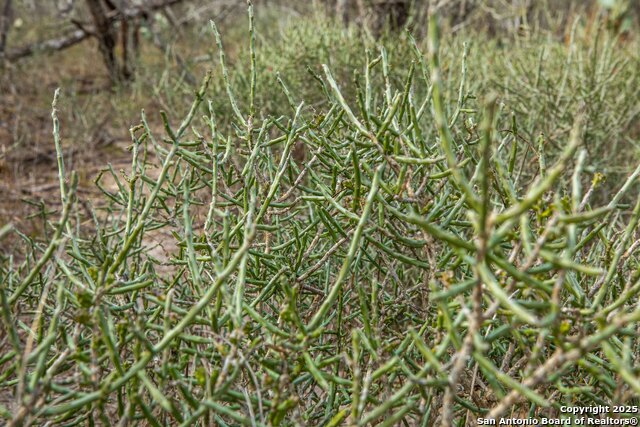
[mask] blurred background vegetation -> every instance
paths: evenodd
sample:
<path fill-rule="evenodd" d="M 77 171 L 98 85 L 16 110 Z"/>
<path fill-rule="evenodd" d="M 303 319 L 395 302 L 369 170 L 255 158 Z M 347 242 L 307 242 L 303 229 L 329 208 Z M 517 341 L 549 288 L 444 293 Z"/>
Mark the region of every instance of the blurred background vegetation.
<path fill-rule="evenodd" d="M 319 0 L 311 1 L 255 0 L 259 73 L 256 100 L 261 114 L 279 115 L 289 107 L 277 78 L 287 86 L 296 100 L 305 100 L 310 115 L 326 98 L 317 78 L 323 63 L 328 63 L 346 93 L 353 93 L 353 81 L 368 56 L 384 46 L 397 73 L 391 77 L 401 82 L 411 67 L 410 33 L 424 48 L 428 10 L 436 11 L 444 27 L 443 70 L 450 71 L 444 82 L 452 100 L 458 91 L 461 53 L 468 42 L 468 69 L 471 95 L 498 91 L 503 107 L 517 115 L 526 128 L 520 130 L 521 137 L 535 146 L 541 137 L 549 147 L 562 148 L 577 113 L 585 109 L 588 117 L 584 139 L 590 154 L 589 167 L 617 180 L 637 162 L 638 119 L 638 55 L 637 36 L 640 2 L 628 0 L 577 1 L 561 0 L 440 0 Z M 51 141 L 50 106 L 53 91 L 61 86 L 63 94 L 60 110 L 67 162 L 80 173 L 82 192 L 92 192 L 92 179 L 107 162 L 117 166 L 128 162 L 128 128 L 138 122 L 140 109 L 148 110 L 152 126 L 160 126 L 158 111 L 163 110 L 180 117 L 188 106 L 198 81 L 209 68 L 218 72 L 218 51 L 207 21 L 214 20 L 222 32 L 227 58 L 232 67 L 231 86 L 239 93 L 249 92 L 245 0 L 0 0 L 0 193 L 0 222 L 24 222 L 56 184 L 55 151 Z M 222 84 L 213 87 L 214 106 L 223 124 L 228 116 L 228 105 Z"/>

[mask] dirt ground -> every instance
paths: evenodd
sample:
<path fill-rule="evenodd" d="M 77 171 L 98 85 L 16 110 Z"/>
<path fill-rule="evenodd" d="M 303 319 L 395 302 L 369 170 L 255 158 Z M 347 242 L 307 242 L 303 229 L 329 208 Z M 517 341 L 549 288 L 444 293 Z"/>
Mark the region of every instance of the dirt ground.
<path fill-rule="evenodd" d="M 51 114 L 44 106 L 32 107 L 25 106 L 23 97 L 6 96 L 0 106 L 0 224 L 11 223 L 24 231 L 35 231 L 40 225 L 36 215 L 43 209 L 50 210 L 59 208 L 58 171 L 52 133 Z M 79 193 L 82 197 L 91 199 L 97 190 L 92 181 L 109 161 L 116 170 L 126 166 L 128 158 L 127 148 L 128 142 L 105 128 L 97 129 L 95 143 L 86 147 L 73 143 L 63 136 L 63 150 L 67 169 L 79 171 Z M 21 114 L 29 114 L 29 123 L 24 123 Z M 20 129 L 28 125 L 28 135 L 21 134 Z"/>
<path fill-rule="evenodd" d="M 36 235 L 42 228 L 41 212 L 56 210 L 60 207 L 56 156 L 52 131 L 51 104 L 55 88 L 62 88 L 58 107 L 63 151 L 67 171 L 75 170 L 78 174 L 80 200 L 97 200 L 99 191 L 93 180 L 109 164 L 117 171 L 130 168 L 129 138 L 128 129 L 138 120 L 141 107 L 154 112 L 162 109 L 161 101 L 153 97 L 143 96 L 142 83 L 130 88 L 115 88 L 111 86 L 102 65 L 98 62 L 91 41 L 66 51 L 27 59 L 16 64 L 10 64 L 0 71 L 0 226 L 10 222 L 28 235 Z"/>

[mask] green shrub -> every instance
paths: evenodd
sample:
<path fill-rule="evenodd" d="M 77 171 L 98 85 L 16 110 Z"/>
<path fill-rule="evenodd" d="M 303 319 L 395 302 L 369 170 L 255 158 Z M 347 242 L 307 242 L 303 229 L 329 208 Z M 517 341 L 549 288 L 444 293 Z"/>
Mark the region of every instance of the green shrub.
<path fill-rule="evenodd" d="M 0 269 L 3 328 L 0 389 L 14 396 L 0 413 L 13 424 L 114 424 L 114 420 L 153 425 L 420 425 L 473 423 L 475 418 L 508 415 L 554 416 L 561 406 L 640 405 L 637 373 L 640 277 L 636 252 L 640 199 L 632 206 L 623 204 L 640 175 L 638 167 L 604 205 L 590 202 L 602 176 L 586 171 L 587 151 L 581 146 L 589 115 L 581 112 L 556 153 L 541 142 L 526 152 L 520 116 L 471 83 L 475 70 L 464 62 L 458 93 L 446 94 L 436 32 L 432 23 L 428 61 L 415 46 L 411 67 L 396 71 L 384 51 L 370 55 L 348 97 L 325 66 L 319 83 L 326 102 L 311 109 L 300 102 L 297 90 L 284 91 L 286 116 L 273 116 L 260 110 L 257 67 L 251 66 L 245 91 L 221 83 L 231 100 L 229 126 L 220 126 L 207 90 L 212 75 L 207 76 L 186 118 L 175 126 L 164 113 L 165 136 L 155 135 L 143 114 L 141 125 L 132 128 L 132 163 L 129 172 L 104 171 L 115 184 L 110 188 L 99 178 L 106 202 L 84 218 L 75 175 L 65 172 L 54 100 L 54 134 L 59 163 L 62 210 L 45 243 L 25 238 L 26 258 L 4 257 Z"/>
<path fill-rule="evenodd" d="M 594 25 L 590 33 L 578 15 L 567 30 L 567 40 L 559 40 L 543 32 L 512 39 L 493 39 L 473 27 L 464 35 L 444 37 L 441 59 L 447 114 L 453 115 L 456 110 L 461 79 L 462 55 L 466 52 L 465 106 L 471 109 L 483 108 L 473 96 L 493 91 L 498 95 L 500 108 L 506 113 L 513 113 L 518 123 L 518 137 L 523 144 L 525 164 L 535 163 L 538 147 L 542 142 L 549 157 L 555 158 L 562 150 L 577 117 L 584 116 L 581 138 L 587 151 L 586 171 L 604 173 L 608 178 L 595 198 L 604 203 L 608 192 L 615 191 L 617 183 L 634 170 L 639 157 L 637 143 L 640 131 L 637 124 L 640 114 L 636 101 L 640 95 L 640 75 L 637 71 L 638 57 L 637 40 L 626 44 L 618 43 L 616 35 L 605 30 L 604 25 Z M 388 76 L 392 84 L 402 87 L 415 60 L 411 38 L 404 34 L 389 32 L 376 42 L 354 27 L 345 28 L 322 14 L 310 14 L 278 27 L 264 22 L 265 31 L 258 33 L 256 58 L 257 84 L 255 101 L 260 117 L 287 115 L 290 107 L 280 82 L 285 83 L 295 102 L 305 101 L 309 113 L 328 108 L 325 87 L 317 81 L 323 73 L 322 64 L 328 64 L 346 99 L 356 99 L 358 86 L 364 85 L 363 65 L 380 54 L 380 47 L 385 49 L 391 71 Z M 250 70 L 247 66 L 248 54 L 242 51 L 230 67 L 230 86 L 239 93 L 249 93 Z M 226 126 L 225 117 L 232 117 L 226 98 L 226 88 L 221 78 L 214 82 L 213 106 Z M 386 84 L 381 72 L 371 75 L 371 86 L 380 87 Z M 520 181 L 527 183 L 536 176 L 537 169 L 524 169 Z M 415 97 L 426 97 L 428 85 L 419 85 L 412 88 Z M 504 130 L 512 125 L 507 116 L 497 127 Z M 248 97 L 240 97 L 237 104 L 247 109 Z M 416 40 L 420 49 L 426 50 L 426 40 Z M 431 126 L 426 115 L 420 118 L 424 127 Z M 455 137 L 465 138 L 465 126 L 459 126 L 463 131 Z M 373 92 L 373 98 L 384 94 Z"/>

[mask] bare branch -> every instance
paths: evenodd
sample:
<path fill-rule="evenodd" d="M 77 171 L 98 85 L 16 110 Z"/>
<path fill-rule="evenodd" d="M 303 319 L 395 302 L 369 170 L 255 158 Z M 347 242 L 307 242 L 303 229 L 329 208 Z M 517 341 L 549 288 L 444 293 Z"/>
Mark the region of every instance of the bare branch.
<path fill-rule="evenodd" d="M 37 52 L 46 52 L 63 50 L 81 42 L 90 36 L 88 32 L 78 29 L 66 35 L 39 43 L 29 45 L 13 50 L 7 52 L 6 57 L 8 60 L 13 61 L 29 56 Z"/>

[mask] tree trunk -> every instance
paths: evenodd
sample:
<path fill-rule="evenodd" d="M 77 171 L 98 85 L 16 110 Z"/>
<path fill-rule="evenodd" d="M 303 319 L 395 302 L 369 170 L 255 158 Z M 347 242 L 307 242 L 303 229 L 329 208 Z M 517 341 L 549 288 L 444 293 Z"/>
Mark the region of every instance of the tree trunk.
<path fill-rule="evenodd" d="M 140 20 L 139 15 L 132 16 L 130 5 L 126 0 L 86 0 L 94 23 L 95 35 L 99 43 L 99 48 L 110 77 L 114 83 L 132 80 L 134 76 L 135 64 L 138 55 Z M 120 41 L 120 58 L 116 54 L 116 47 Z M 177 1 L 170 1 L 166 4 L 179 2 Z M 119 32 L 116 25 L 120 22 Z M 119 16 L 115 20 L 113 16 Z"/>
<path fill-rule="evenodd" d="M 337 0 L 336 3 L 336 7 L 335 12 L 337 20 L 338 19 L 346 26 L 348 26 L 349 22 L 348 8 L 349 6 L 349 0 Z"/>
<path fill-rule="evenodd" d="M 359 0 L 359 5 L 361 17 L 365 24 L 371 31 L 375 37 L 380 37 L 385 26 L 395 31 L 401 30 L 408 21 L 410 10 L 410 0 Z"/>
<path fill-rule="evenodd" d="M 12 0 L 5 0 L 1 11 L 0 20 L 0 64 L 4 61 L 6 45 L 8 34 L 11 27 L 13 23 L 13 19 Z"/>
<path fill-rule="evenodd" d="M 86 0 L 87 5 L 91 14 L 94 23 L 95 33 L 99 45 L 99 49 L 111 80 L 115 82 L 121 81 L 121 71 L 115 53 L 115 49 L 117 41 L 117 34 L 109 19 L 108 20 L 106 5 L 100 0 Z"/>

